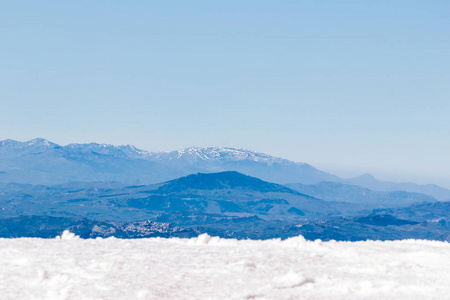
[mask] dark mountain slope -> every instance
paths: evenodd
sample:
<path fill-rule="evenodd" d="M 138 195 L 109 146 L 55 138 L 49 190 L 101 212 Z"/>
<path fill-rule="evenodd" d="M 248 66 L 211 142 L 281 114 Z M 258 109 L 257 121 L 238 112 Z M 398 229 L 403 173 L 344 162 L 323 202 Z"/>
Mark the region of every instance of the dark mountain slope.
<path fill-rule="evenodd" d="M 199 173 L 190 175 L 174 180 L 168 182 L 159 188 L 158 191 L 167 193 L 170 192 L 179 192 L 185 190 L 209 190 L 232 189 L 240 189 L 257 192 L 265 193 L 269 192 L 280 193 L 287 193 L 301 195 L 300 193 L 282 185 L 280 185 L 264 181 L 260 179 L 242 174 L 234 171 L 227 171 L 229 172 L 211 173 Z"/>

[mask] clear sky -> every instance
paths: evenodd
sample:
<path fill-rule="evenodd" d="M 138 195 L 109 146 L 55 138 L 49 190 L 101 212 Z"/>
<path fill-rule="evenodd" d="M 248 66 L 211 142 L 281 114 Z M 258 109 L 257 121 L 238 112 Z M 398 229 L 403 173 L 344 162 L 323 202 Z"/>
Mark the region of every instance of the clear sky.
<path fill-rule="evenodd" d="M 125 1 L 102 0 L 91 1 L 14 1 L 2 2 L 0 12 L 0 139 L 28 140 L 40 136 L 60 144 L 94 142 L 114 144 L 132 144 L 149 151 L 170 150 L 192 146 L 221 146 L 242 147 L 310 164 L 345 177 L 369 172 L 381 179 L 439 183 L 450 188 L 450 1 L 324 1 L 151 1 L 147 0 Z"/>

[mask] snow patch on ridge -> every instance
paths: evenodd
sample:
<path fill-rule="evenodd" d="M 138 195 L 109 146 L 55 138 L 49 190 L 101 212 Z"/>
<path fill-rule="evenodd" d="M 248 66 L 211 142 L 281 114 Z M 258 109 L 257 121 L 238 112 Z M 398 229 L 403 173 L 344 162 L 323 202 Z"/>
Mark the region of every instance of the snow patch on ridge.
<path fill-rule="evenodd" d="M 275 163 L 289 163 L 302 165 L 305 163 L 295 163 L 285 159 L 278 158 L 265 154 L 252 151 L 247 149 L 224 147 L 191 147 L 186 149 L 167 152 L 160 152 L 152 153 L 151 156 L 156 159 L 181 160 L 179 159 L 196 160 L 214 160 L 218 161 L 222 160 L 243 161 L 245 160 L 272 164 Z"/>
<path fill-rule="evenodd" d="M 95 152 L 94 153 L 119 157 L 126 157 L 136 159 L 142 159 L 158 161 L 159 160 L 182 160 L 197 161 L 195 160 L 212 161 L 251 161 L 265 163 L 270 165 L 275 163 L 284 164 L 307 165 L 304 163 L 295 162 L 242 148 L 220 147 L 192 147 L 180 150 L 165 152 L 150 152 L 139 149 L 132 145 L 123 145 L 117 146 L 109 144 L 90 143 L 84 144 L 73 143 L 65 146 L 58 145 L 41 138 L 37 138 L 26 142 L 20 142 L 12 140 L 8 140 L 0 141 L 0 148 L 18 149 L 22 151 L 37 149 L 53 148 L 58 149 L 69 155 L 77 155 Z"/>

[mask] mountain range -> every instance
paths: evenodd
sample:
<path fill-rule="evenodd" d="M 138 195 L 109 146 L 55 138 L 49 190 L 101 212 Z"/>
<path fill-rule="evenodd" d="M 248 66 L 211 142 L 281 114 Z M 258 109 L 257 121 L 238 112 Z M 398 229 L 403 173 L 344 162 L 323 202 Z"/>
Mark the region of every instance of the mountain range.
<path fill-rule="evenodd" d="M 88 144 L 72 144 L 61 146 L 41 138 L 37 138 L 27 142 L 20 142 L 12 140 L 5 140 L 0 142 L 0 182 L 11 183 L 54 185 L 70 182 L 113 181 L 125 184 L 149 184 L 161 182 L 196 173 L 209 173 L 227 171 L 235 171 L 264 180 L 280 184 L 291 184 L 314 185 L 323 182 L 329 182 L 362 187 L 375 191 L 388 192 L 401 191 L 424 194 L 441 201 L 450 200 L 450 190 L 434 185 L 419 185 L 412 183 L 396 183 L 379 181 L 367 174 L 352 179 L 344 179 L 332 174 L 319 170 L 308 164 L 291 161 L 244 149 L 221 147 L 196 147 L 169 152 L 150 152 L 138 149 L 132 145 L 122 146 L 92 143 Z"/>
<path fill-rule="evenodd" d="M 203 233 L 224 237 L 257 239 L 284 238 L 301 234 L 309 239 L 344 240 L 423 238 L 450 241 L 449 211 L 450 203 L 441 201 L 450 199 L 450 191 L 434 185 L 418 185 L 411 183 L 394 183 L 379 181 L 367 174 L 352 179 L 344 179 L 317 169 L 312 166 L 243 149 L 219 147 L 191 148 L 177 151 L 152 153 L 129 146 L 116 146 L 92 143 L 61 146 L 43 139 L 36 139 L 26 142 L 7 140 L 0 142 L 0 237 L 53 237 L 68 229 L 85 238 L 106 237 L 137 238 L 158 236 L 165 237 L 191 237 Z"/>
<path fill-rule="evenodd" d="M 427 202 L 434 202 L 437 200 L 430 196 L 424 194 L 401 191 L 394 191 L 386 192 L 374 190 L 354 185 L 337 183 L 338 182 L 326 182 L 325 181 L 313 185 L 295 184 L 287 184 L 288 187 L 300 192 L 323 200 L 332 201 L 355 203 L 376 207 L 377 206 L 390 207 L 407 206 L 414 203 Z"/>
<path fill-rule="evenodd" d="M 354 201 L 340 202 L 323 200 L 304 194 L 282 185 L 268 182 L 233 171 L 216 173 L 197 173 L 158 184 L 131 186 L 125 186 L 121 184 L 92 182 L 51 186 L 15 184 L 0 184 L 0 237 L 53 237 L 68 229 L 84 238 L 107 237 L 135 238 L 160 236 L 165 237 L 190 237 L 205 233 L 222 237 L 259 239 L 284 238 L 301 234 L 309 239 L 344 240 L 421 238 L 450 240 L 449 213 L 450 203 L 441 202 L 418 195 L 417 203 L 407 206 L 398 203 L 388 208 L 379 203 L 367 201 Z"/>
<path fill-rule="evenodd" d="M 264 220 L 274 220 L 295 221 L 324 219 L 333 216 L 339 216 L 353 214 L 367 207 L 363 205 L 354 205 L 342 202 L 325 201 L 300 193 L 285 186 L 268 182 L 233 171 L 215 173 L 199 173 L 158 184 L 131 186 L 125 186 L 114 183 L 104 185 L 96 183 L 87 183 L 69 184 L 54 186 L 40 186 L 9 184 L 0 185 L 0 202 L 1 206 L 0 217 L 6 217 L 26 215 L 74 216 L 97 220 L 130 221 L 155 220 L 155 216 L 170 215 L 181 213 L 191 215 L 215 215 L 244 217 L 255 216 Z"/>

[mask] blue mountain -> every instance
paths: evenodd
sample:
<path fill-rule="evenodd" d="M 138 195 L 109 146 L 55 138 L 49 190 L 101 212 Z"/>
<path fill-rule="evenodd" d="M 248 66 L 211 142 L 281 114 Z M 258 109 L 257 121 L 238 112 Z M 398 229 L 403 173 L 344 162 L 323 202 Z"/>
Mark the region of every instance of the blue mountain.
<path fill-rule="evenodd" d="M 3 191 L 0 195 L 0 217 L 47 214 L 53 216 L 75 216 L 85 218 L 102 220 L 127 221 L 155 220 L 158 215 L 181 213 L 186 214 L 211 214 L 223 216 L 238 216 L 243 217 L 254 216 L 266 220 L 279 220 L 294 221 L 318 219 L 353 214 L 365 208 L 362 205 L 325 201 L 303 194 L 281 185 L 267 182 L 235 171 L 215 173 L 199 173 L 158 184 L 148 185 L 130 186 L 114 183 L 81 183 L 52 186 L 35 186 L 11 184 L 0 185 Z"/>
<path fill-rule="evenodd" d="M 356 203 L 364 205 L 368 208 L 409 206 L 414 203 L 434 202 L 438 201 L 433 197 L 418 193 L 414 193 L 402 191 L 393 191 L 389 192 L 375 191 L 358 186 L 334 182 L 324 182 L 326 181 L 311 185 L 298 184 L 287 184 L 288 187 L 300 192 L 323 200 L 343 202 Z"/>
<path fill-rule="evenodd" d="M 309 196 L 281 185 L 268 182 L 236 172 L 227 172 L 194 174 L 157 184 L 128 186 L 115 182 L 103 182 L 75 183 L 51 186 L 20 184 L 0 184 L 0 237 L 19 237 L 24 236 L 53 237 L 68 229 L 85 238 L 114 236 L 128 238 L 163 236 L 191 237 L 205 232 L 223 237 L 263 239 L 280 237 L 285 238 L 301 234 L 309 239 L 338 240 L 421 238 L 448 240 L 450 230 L 448 223 L 449 203 L 436 202 L 416 204 L 401 208 L 378 208 L 372 211 L 365 204 L 326 201 Z"/>
<path fill-rule="evenodd" d="M 102 144 L 89 144 L 81 145 L 75 144 L 61 146 L 39 138 L 26 142 L 20 142 L 9 140 L 0 142 L 0 182 L 11 182 L 16 183 L 53 185 L 76 181 L 115 181 L 127 183 L 158 182 L 175 178 L 183 174 L 154 161 L 146 159 L 147 153 L 130 146 L 114 146 Z"/>
<path fill-rule="evenodd" d="M 128 185 L 137 185 L 157 183 L 196 173 L 211 173 L 227 171 L 235 171 L 271 182 L 280 184 L 297 183 L 304 185 L 313 185 L 322 182 L 331 182 L 363 187 L 374 191 L 389 192 L 401 191 L 424 194 L 442 201 L 450 200 L 450 190 L 434 185 L 418 185 L 411 183 L 394 183 L 379 181 L 368 175 L 350 179 L 343 179 L 315 168 L 309 164 L 296 162 L 244 149 L 221 147 L 195 147 L 169 152 L 160 152 L 152 153 L 142 150 L 130 145 L 124 146 L 117 146 L 93 143 L 87 144 L 71 144 L 62 146 L 40 138 L 25 142 L 9 140 L 0 141 L 0 183 L 42 184 L 47 185 L 63 184 L 70 182 L 113 181 Z"/>
<path fill-rule="evenodd" d="M 420 185 L 414 183 L 406 182 L 392 182 L 382 181 L 378 180 L 369 174 L 363 174 L 363 175 L 345 180 L 345 183 L 362 187 L 375 191 L 389 192 L 400 191 L 405 191 L 413 193 L 419 193 L 431 196 L 441 201 L 450 201 L 450 190 L 444 188 L 434 184 L 430 184 Z"/>

